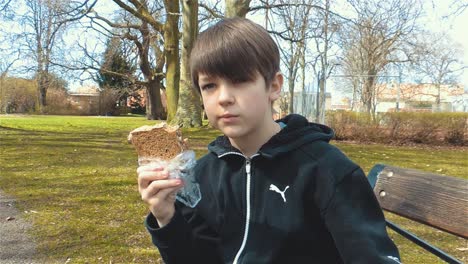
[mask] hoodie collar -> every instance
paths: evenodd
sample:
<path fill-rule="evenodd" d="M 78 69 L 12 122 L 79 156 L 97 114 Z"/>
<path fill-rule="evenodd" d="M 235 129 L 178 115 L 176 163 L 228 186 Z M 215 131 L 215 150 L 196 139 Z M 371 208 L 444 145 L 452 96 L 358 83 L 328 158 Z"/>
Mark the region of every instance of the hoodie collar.
<path fill-rule="evenodd" d="M 325 141 L 327 142 L 335 135 L 332 129 L 324 125 L 313 123 L 309 123 L 305 117 L 295 114 L 291 114 L 282 119 L 276 121 L 286 123 L 286 127 L 272 137 L 260 149 L 258 153 L 263 156 L 268 158 L 272 158 L 283 153 L 286 153 L 295 149 L 307 143 L 314 141 Z M 208 149 L 219 157 L 231 152 L 238 154 L 242 154 L 238 149 L 231 145 L 229 139 L 225 136 L 220 136 L 208 145 Z"/>

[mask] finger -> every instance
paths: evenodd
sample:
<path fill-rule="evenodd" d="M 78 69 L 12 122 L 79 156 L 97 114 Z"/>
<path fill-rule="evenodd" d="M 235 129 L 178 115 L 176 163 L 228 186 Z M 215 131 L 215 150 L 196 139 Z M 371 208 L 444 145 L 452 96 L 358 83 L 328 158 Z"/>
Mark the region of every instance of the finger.
<path fill-rule="evenodd" d="M 139 179 L 144 180 L 152 181 L 157 180 L 165 179 L 169 177 L 169 173 L 167 170 L 164 170 L 160 171 L 145 171 L 141 172 L 138 176 Z"/>
<path fill-rule="evenodd" d="M 156 195 L 149 198 L 149 203 L 156 204 L 162 201 L 171 202 L 171 203 L 175 202 L 176 196 L 176 195 L 183 186 L 176 186 L 178 187 L 167 188 L 159 191 Z"/>
<path fill-rule="evenodd" d="M 177 193 L 183 188 L 183 184 L 182 186 L 173 188 L 175 190 L 173 190 L 166 196 L 170 199 L 174 201 L 175 201 Z"/>
<path fill-rule="evenodd" d="M 174 201 L 177 193 L 182 187 L 178 187 L 169 188 L 162 190 L 158 193 L 158 197 L 159 195 L 161 199 L 167 200 Z"/>
<path fill-rule="evenodd" d="M 137 174 L 138 174 L 144 171 L 161 171 L 165 169 L 161 166 L 147 165 L 142 165 L 137 168 Z"/>
<path fill-rule="evenodd" d="M 182 186 L 182 181 L 179 179 L 171 179 L 169 180 L 159 180 L 151 182 L 148 187 L 141 191 L 142 199 L 144 200 L 148 200 L 152 197 L 155 196 L 159 196 L 159 197 L 167 195 L 165 190 L 169 188 L 177 187 Z M 159 193 L 163 190 L 162 194 Z"/>
<path fill-rule="evenodd" d="M 147 188 L 150 183 L 157 180 L 163 180 L 169 178 L 169 174 L 166 169 L 162 171 L 145 171 L 141 172 L 138 176 L 138 181 L 139 189 L 143 189 Z"/>

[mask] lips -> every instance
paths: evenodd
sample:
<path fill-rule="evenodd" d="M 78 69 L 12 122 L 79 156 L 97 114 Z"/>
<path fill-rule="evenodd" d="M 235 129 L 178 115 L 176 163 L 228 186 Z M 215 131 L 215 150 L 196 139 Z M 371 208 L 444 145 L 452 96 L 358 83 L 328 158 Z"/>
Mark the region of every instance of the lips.
<path fill-rule="evenodd" d="M 237 121 L 238 115 L 235 115 L 227 113 L 228 114 L 224 114 L 220 116 L 219 117 L 220 120 L 226 123 L 231 123 L 235 121 L 236 119 Z"/>
<path fill-rule="evenodd" d="M 219 117 L 221 118 L 227 118 L 238 117 L 236 115 L 230 114 L 224 114 Z"/>

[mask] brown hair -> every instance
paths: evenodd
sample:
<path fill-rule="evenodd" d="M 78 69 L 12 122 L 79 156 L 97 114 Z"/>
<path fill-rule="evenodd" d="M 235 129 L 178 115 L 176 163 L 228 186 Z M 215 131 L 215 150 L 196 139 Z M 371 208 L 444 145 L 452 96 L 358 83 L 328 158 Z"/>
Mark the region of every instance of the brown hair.
<path fill-rule="evenodd" d="M 193 85 L 200 91 L 198 83 L 198 74 L 203 73 L 209 75 L 228 79 L 235 83 L 254 80 L 258 71 L 265 80 L 266 84 L 269 85 L 277 72 L 279 71 L 279 51 L 277 45 L 266 30 L 259 25 L 245 18 L 230 18 L 222 20 L 199 35 L 191 52 L 190 63 L 191 73 Z"/>

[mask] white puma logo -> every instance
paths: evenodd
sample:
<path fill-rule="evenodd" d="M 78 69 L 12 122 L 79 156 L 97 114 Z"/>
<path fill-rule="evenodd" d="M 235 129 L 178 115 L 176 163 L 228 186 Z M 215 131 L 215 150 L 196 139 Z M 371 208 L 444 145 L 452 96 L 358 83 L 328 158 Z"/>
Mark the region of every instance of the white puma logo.
<path fill-rule="evenodd" d="M 269 190 L 279 193 L 283 199 L 286 204 L 285 191 L 286 193 L 286 190 L 290 187 L 288 186 L 287 185 L 283 192 L 276 186 L 274 184 L 270 184 L 269 189 Z"/>

